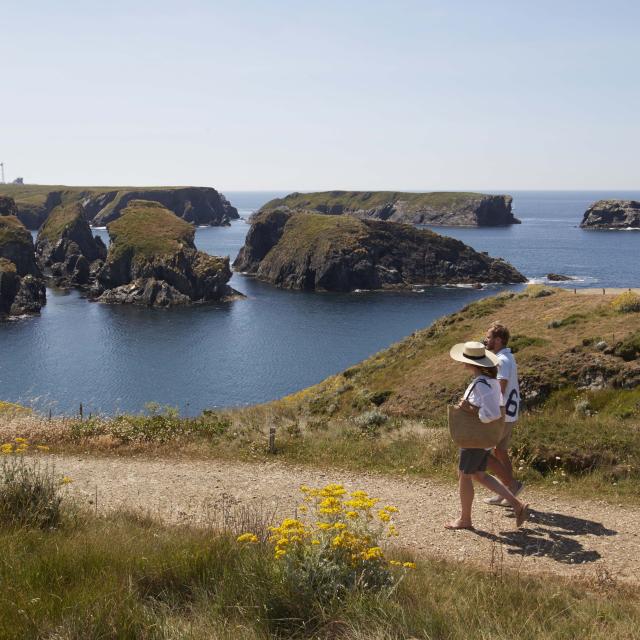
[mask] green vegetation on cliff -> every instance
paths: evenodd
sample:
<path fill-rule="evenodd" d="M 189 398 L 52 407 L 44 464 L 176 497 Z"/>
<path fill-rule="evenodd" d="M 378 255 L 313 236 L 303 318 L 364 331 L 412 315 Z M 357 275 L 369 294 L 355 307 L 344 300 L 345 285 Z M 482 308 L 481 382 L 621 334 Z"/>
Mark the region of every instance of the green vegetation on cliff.
<path fill-rule="evenodd" d="M 31 235 L 24 225 L 20 222 L 18 218 L 14 216 L 0 216 L 0 246 L 11 243 L 24 246 L 27 249 L 33 251 L 33 241 Z"/>
<path fill-rule="evenodd" d="M 109 260 L 116 260 L 122 255 L 129 253 L 133 256 L 146 259 L 152 259 L 158 256 L 171 256 L 186 247 L 193 248 L 193 241 L 195 233 L 194 227 L 177 216 L 157 202 L 139 200 L 135 200 L 130 202 L 123 212 L 122 216 L 108 225 L 108 230 L 112 242 L 109 252 Z"/>
<path fill-rule="evenodd" d="M 274 199 L 263 205 L 262 210 L 270 210 L 285 206 L 294 209 L 316 211 L 323 208 L 343 207 L 348 210 L 369 209 L 377 208 L 394 203 L 400 200 L 404 201 L 408 209 L 419 209 L 426 206 L 436 208 L 449 207 L 471 199 L 483 198 L 485 194 L 470 192 L 438 192 L 420 193 L 389 191 L 327 191 L 325 192 L 303 193 L 294 193 L 281 198 Z"/>
<path fill-rule="evenodd" d="M 52 210 L 38 233 L 38 240 L 44 239 L 54 243 L 62 237 L 65 231 L 69 229 L 80 220 L 84 219 L 81 206 L 77 203 L 72 204 L 59 206 Z"/>

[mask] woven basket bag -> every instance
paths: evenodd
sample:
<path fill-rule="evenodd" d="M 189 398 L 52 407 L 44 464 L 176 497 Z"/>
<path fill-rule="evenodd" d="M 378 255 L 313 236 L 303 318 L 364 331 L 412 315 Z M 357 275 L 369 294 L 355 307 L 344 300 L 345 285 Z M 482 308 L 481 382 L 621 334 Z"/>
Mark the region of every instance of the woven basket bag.
<path fill-rule="evenodd" d="M 501 418 L 489 423 L 483 423 L 477 416 L 472 414 L 457 407 L 448 405 L 448 421 L 450 434 L 454 442 L 461 448 L 485 448 L 494 447 L 499 443 L 503 436 L 505 427 L 504 416 L 504 408 L 502 411 L 503 414 Z"/>

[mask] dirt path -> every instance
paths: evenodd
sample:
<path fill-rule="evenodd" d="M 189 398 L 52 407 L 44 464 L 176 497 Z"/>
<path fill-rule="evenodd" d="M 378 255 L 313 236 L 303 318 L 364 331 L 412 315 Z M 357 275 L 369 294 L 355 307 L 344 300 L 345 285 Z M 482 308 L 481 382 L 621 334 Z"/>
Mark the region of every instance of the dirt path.
<path fill-rule="evenodd" d="M 170 522 L 212 522 L 219 513 L 223 495 L 244 503 L 289 515 L 300 501 L 299 484 L 318 486 L 331 482 L 343 483 L 347 489 L 365 489 L 372 495 L 399 507 L 398 527 L 400 531 L 398 543 L 420 553 L 457 560 L 471 560 L 485 567 L 501 567 L 534 572 L 548 572 L 577 577 L 602 577 L 610 574 L 617 580 L 640 582 L 640 537 L 637 530 L 640 519 L 640 508 L 612 506 L 599 501 L 583 501 L 575 505 L 569 499 L 530 492 L 524 494 L 533 507 L 532 520 L 519 531 L 515 530 L 511 510 L 483 504 L 484 490 L 478 489 L 474 509 L 476 531 L 448 532 L 441 527 L 445 521 L 456 515 L 457 495 L 454 483 L 444 484 L 429 480 L 403 480 L 365 473 L 329 471 L 271 463 L 261 464 L 215 461 L 146 460 L 127 458 L 97 458 L 89 456 L 54 456 L 57 471 L 74 479 L 68 488 L 84 504 L 94 505 L 97 487 L 98 512 L 121 507 L 144 511 Z"/>

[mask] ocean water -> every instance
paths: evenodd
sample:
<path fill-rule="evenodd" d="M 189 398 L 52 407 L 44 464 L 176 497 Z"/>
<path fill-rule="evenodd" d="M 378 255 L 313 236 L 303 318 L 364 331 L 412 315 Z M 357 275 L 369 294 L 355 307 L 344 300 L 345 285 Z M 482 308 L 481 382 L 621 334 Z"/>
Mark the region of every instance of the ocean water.
<path fill-rule="evenodd" d="M 522 287 L 490 287 L 481 291 L 465 288 L 426 287 L 422 292 L 366 292 L 347 294 L 311 293 L 283 291 L 235 273 L 230 284 L 247 296 L 242 300 L 210 306 L 166 311 L 102 305 L 88 302 L 75 292 L 48 291 L 48 301 L 40 316 L 0 324 L 0 399 L 23 403 L 59 414 L 74 413 L 82 402 L 86 412 L 142 411 L 148 402 L 175 406 L 184 414 L 195 414 L 209 407 L 246 405 L 271 400 L 322 380 L 472 301 L 500 290 Z M 577 227 L 587 206 L 596 199 L 607 197 L 640 198 L 640 192 L 514 192 L 514 210 L 524 224 L 502 229 L 435 228 L 494 256 L 502 256 L 533 280 L 542 280 L 549 271 L 577 277 L 569 286 L 640 286 L 639 250 L 640 232 L 583 231 Z M 196 233 L 197 248 L 213 254 L 236 256 L 249 227 L 243 219 L 226 228 L 199 228 Z M 268 199 L 284 194 L 280 192 L 225 193 L 245 218 Z M 106 238 L 105 230 L 95 231 Z"/>

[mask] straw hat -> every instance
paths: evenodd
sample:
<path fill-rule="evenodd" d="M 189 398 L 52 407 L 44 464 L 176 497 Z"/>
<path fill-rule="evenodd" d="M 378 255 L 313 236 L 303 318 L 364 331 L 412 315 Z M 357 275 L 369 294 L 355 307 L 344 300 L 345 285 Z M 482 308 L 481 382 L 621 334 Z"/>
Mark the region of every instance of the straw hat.
<path fill-rule="evenodd" d="M 486 350 L 484 344 L 480 342 L 470 341 L 471 342 L 460 343 L 455 345 L 451 348 L 449 353 L 451 358 L 457 361 L 481 367 L 495 367 L 498 363 L 498 359 L 496 355 L 491 352 Z"/>

